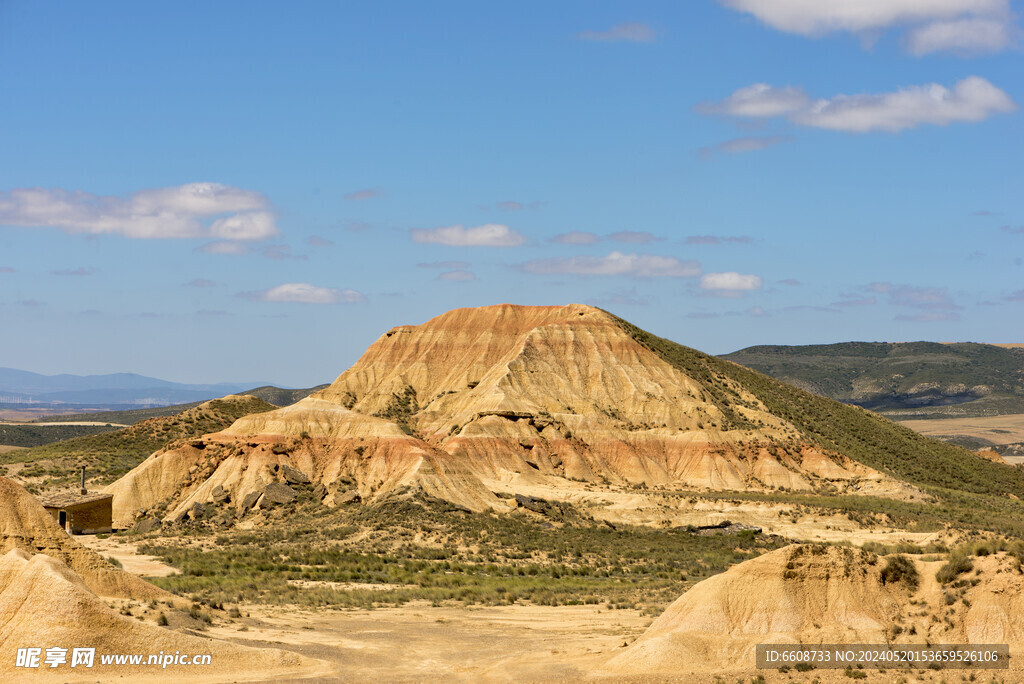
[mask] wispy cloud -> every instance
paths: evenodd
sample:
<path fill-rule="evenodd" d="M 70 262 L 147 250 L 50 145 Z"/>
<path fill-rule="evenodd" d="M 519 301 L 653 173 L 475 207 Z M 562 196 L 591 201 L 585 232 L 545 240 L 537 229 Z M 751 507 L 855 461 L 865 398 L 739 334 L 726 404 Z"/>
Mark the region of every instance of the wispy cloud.
<path fill-rule="evenodd" d="M 899 314 L 895 316 L 895 320 L 909 322 L 957 321 L 961 318 L 958 313 L 946 311 L 927 311 L 913 314 Z"/>
<path fill-rule="evenodd" d="M 196 248 L 194 251 L 199 253 L 214 254 L 218 254 L 241 255 L 249 252 L 249 246 L 243 243 L 228 241 L 215 241 Z"/>
<path fill-rule="evenodd" d="M 845 298 L 831 304 L 834 307 L 841 307 L 845 308 L 854 307 L 869 306 L 877 304 L 877 297 L 859 297 L 855 295 L 843 295 Z"/>
<path fill-rule="evenodd" d="M 869 292 L 886 295 L 890 304 L 894 306 L 938 310 L 954 310 L 962 308 L 951 299 L 946 288 L 923 286 L 902 285 L 886 282 L 874 282 L 866 287 Z"/>
<path fill-rule="evenodd" d="M 293 254 L 289 245 L 282 244 L 278 245 L 269 245 L 263 248 L 261 252 L 264 257 L 273 260 L 307 260 L 308 256 Z"/>
<path fill-rule="evenodd" d="M 0 273 L 14 273 L 15 269 L 11 267 L 0 267 Z"/>
<path fill-rule="evenodd" d="M 417 243 L 434 244 L 453 246 L 515 247 L 524 244 L 526 240 L 525 236 L 507 226 L 499 224 L 487 224 L 479 226 L 467 228 L 461 225 L 457 225 L 432 229 L 415 229 L 411 231 L 412 240 Z"/>
<path fill-rule="evenodd" d="M 578 34 L 578 38 L 589 41 L 606 42 L 624 42 L 647 43 L 654 42 L 656 38 L 655 31 L 647 24 L 636 22 L 625 22 L 613 26 L 606 31 L 595 31 L 589 30 Z"/>
<path fill-rule="evenodd" d="M 653 242 L 665 240 L 663 238 L 646 231 L 620 231 L 607 235 L 608 239 L 617 242 L 631 244 L 647 244 Z"/>
<path fill-rule="evenodd" d="M 1014 302 L 1024 302 L 1024 289 L 1013 292 L 1003 298 L 1005 301 Z"/>
<path fill-rule="evenodd" d="M 997 216 L 1001 215 L 997 212 L 994 212 L 989 210 L 980 210 L 973 212 L 972 216 L 983 216 L 987 217 L 992 216 Z"/>
<path fill-rule="evenodd" d="M 597 243 L 601 240 L 600 236 L 590 232 L 580 231 L 572 231 L 565 233 L 559 234 L 548 239 L 548 242 L 558 244 L 580 245 Z"/>
<path fill-rule="evenodd" d="M 446 281 L 460 282 L 475 281 L 477 278 L 473 272 L 466 270 L 455 270 L 444 272 L 438 275 L 437 280 Z"/>
<path fill-rule="evenodd" d="M 139 191 L 127 197 L 100 196 L 80 191 L 71 192 L 62 189 L 20 188 L 0 194 L 0 224 L 34 227 L 52 227 L 74 234 L 115 234 L 137 239 L 210 238 L 238 241 L 265 240 L 278 233 L 269 201 L 263 194 L 215 183 L 193 183 L 188 185 Z"/>
<path fill-rule="evenodd" d="M 1009 0 L 718 0 L 721 4 L 736 10 L 752 14 L 766 24 L 780 31 L 815 37 L 837 32 L 849 32 L 860 36 L 866 45 L 871 45 L 881 32 L 891 28 L 906 28 L 905 45 L 912 54 L 919 55 L 940 51 L 963 53 L 992 52 L 1005 49 L 1014 44 L 1016 32 Z"/>
<path fill-rule="evenodd" d="M 506 211 L 521 211 L 524 209 L 524 205 L 522 203 L 515 201 L 501 201 L 496 204 L 496 206 L 499 210 Z"/>
<path fill-rule="evenodd" d="M 704 235 L 688 236 L 685 240 L 685 244 L 690 245 L 717 245 L 729 243 L 738 244 L 748 244 L 753 242 L 753 238 L 749 236 L 726 236 Z"/>
<path fill-rule="evenodd" d="M 32 299 L 25 299 L 17 301 L 19 305 L 30 308 L 36 308 L 46 306 L 46 303 L 38 300 Z"/>
<path fill-rule="evenodd" d="M 651 302 L 649 297 L 640 295 L 634 287 L 630 289 L 605 293 L 598 298 L 590 299 L 585 303 L 595 306 L 648 306 Z"/>
<path fill-rule="evenodd" d="M 466 269 L 470 266 L 469 262 L 453 260 L 449 260 L 447 261 L 421 262 L 416 264 L 418 268 L 435 269 L 448 269 L 459 270 Z"/>
<path fill-rule="evenodd" d="M 306 243 L 311 246 L 320 248 L 321 247 L 328 247 L 333 246 L 336 244 L 331 240 L 317 235 L 314 235 L 307 238 Z"/>
<path fill-rule="evenodd" d="M 735 154 L 760 150 L 792 141 L 792 136 L 780 135 L 772 135 L 770 136 L 754 136 L 735 138 L 712 146 L 699 148 L 698 154 L 703 159 L 708 159 L 721 154 Z"/>
<path fill-rule="evenodd" d="M 790 279 L 785 279 L 778 281 L 779 284 L 784 285 L 790 287 L 798 287 L 802 285 L 800 281 L 796 279 L 788 278 Z"/>
<path fill-rule="evenodd" d="M 267 290 L 241 293 L 241 297 L 256 301 L 282 303 L 333 304 L 361 303 L 367 301 L 366 297 L 360 292 L 350 289 L 335 289 L 315 286 L 307 283 L 286 283 Z"/>
<path fill-rule="evenodd" d="M 691 260 L 683 261 L 673 257 L 643 254 L 625 254 L 615 251 L 603 257 L 577 256 L 565 258 L 552 258 L 532 260 L 521 264 L 520 268 L 527 272 L 537 274 L 563 274 L 609 276 L 625 276 L 641 278 L 668 277 L 694 277 L 700 274 L 701 270 L 699 263 Z"/>
<path fill-rule="evenodd" d="M 981 77 L 971 76 L 963 79 L 950 88 L 935 83 L 906 87 L 894 92 L 878 94 L 840 95 L 829 98 L 813 100 L 802 91 L 793 87 L 777 88 L 762 83 L 740 89 L 721 102 L 699 104 L 696 109 L 702 113 L 745 118 L 770 118 L 783 117 L 797 125 L 854 133 L 881 131 L 893 133 L 923 125 L 946 125 L 962 122 L 978 122 L 999 114 L 1016 110 L 1017 106 L 1008 94 Z"/>
<path fill-rule="evenodd" d="M 344 199 L 348 201 L 363 201 L 371 199 L 383 197 L 386 193 L 382 190 L 378 189 L 363 189 L 351 192 L 344 195 Z"/>
<path fill-rule="evenodd" d="M 1001 231 L 1007 232 L 1013 234 L 1024 234 L 1024 225 L 1016 226 L 1005 225 L 1001 227 Z"/>
<path fill-rule="evenodd" d="M 61 276 L 74 276 L 81 277 L 94 275 L 96 271 L 94 268 L 88 267 L 80 267 L 72 269 L 68 268 L 64 269 L 52 270 L 50 274 Z"/>

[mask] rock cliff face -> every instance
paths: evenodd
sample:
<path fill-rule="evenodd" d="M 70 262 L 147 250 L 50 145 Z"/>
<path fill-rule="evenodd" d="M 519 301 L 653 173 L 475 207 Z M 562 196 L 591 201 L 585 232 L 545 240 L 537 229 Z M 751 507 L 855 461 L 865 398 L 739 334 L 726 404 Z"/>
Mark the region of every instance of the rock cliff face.
<path fill-rule="evenodd" d="M 883 494 L 899 491 L 902 485 L 846 456 L 811 445 L 792 424 L 772 414 L 753 394 L 727 375 L 710 370 L 699 377 L 688 375 L 636 340 L 620 320 L 599 309 L 581 305 L 542 307 L 500 305 L 451 311 L 418 326 L 400 326 L 385 333 L 329 387 L 287 408 L 244 417 L 225 430 L 157 453 L 109 488 L 115 500 L 115 525 L 129 525 L 140 509 L 163 505 L 162 514 L 170 518 L 186 515 L 195 505 L 216 501 L 246 509 L 271 482 L 286 482 L 286 466 L 308 477 L 326 503 L 380 497 L 399 488 L 410 487 L 474 510 L 508 506 L 492 492 L 512 489 L 515 484 L 553 482 L 580 488 L 601 484 L 752 490 L 783 488 L 808 491 L 826 483 L 841 490 Z"/>

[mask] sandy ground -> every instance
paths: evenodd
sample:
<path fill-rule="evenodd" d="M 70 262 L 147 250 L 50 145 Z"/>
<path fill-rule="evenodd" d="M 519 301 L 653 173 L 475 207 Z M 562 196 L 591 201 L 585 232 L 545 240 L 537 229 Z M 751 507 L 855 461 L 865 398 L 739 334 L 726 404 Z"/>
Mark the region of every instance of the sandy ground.
<path fill-rule="evenodd" d="M 103 556 L 113 558 L 119 561 L 125 571 L 145 577 L 163 577 L 178 574 L 176 569 L 163 563 L 156 557 L 139 554 L 136 545 L 113 537 L 102 539 L 95 535 L 78 535 L 73 538 L 83 545 Z"/>
<path fill-rule="evenodd" d="M 1002 416 L 924 420 L 911 420 L 901 421 L 901 424 L 927 436 L 950 435 L 964 435 L 982 438 L 999 445 L 1024 441 L 1024 414 L 1010 414 Z"/>
<path fill-rule="evenodd" d="M 6 445 L 0 445 L 0 454 L 4 453 L 8 453 L 14 451 L 22 450 L 27 447 L 22 447 Z"/>
<path fill-rule="evenodd" d="M 571 681 L 584 679 L 599 670 L 602 662 L 639 636 L 653 619 L 634 610 L 611 610 L 595 606 L 570 606 L 434 607 L 425 603 L 368 611 L 311 611 L 292 608 L 242 607 L 250 616 L 247 632 L 239 632 L 240 624 L 212 626 L 205 634 L 252 646 L 273 646 L 330 662 L 336 668 L 333 677 L 354 682 L 483 681 Z"/>

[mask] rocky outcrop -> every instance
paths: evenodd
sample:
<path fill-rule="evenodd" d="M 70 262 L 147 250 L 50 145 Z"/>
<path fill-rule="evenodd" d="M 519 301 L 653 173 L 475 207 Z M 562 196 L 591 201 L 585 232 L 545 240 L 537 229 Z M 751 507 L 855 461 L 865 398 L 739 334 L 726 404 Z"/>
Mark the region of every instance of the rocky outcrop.
<path fill-rule="evenodd" d="M 164 504 L 167 517 L 179 516 L 194 503 L 216 502 L 244 513 L 246 497 L 276 482 L 293 486 L 324 485 L 324 502 L 331 506 L 354 490 L 362 501 L 374 501 L 397 490 L 420 491 L 472 510 L 507 509 L 512 505 L 492 493 L 550 481 L 569 486 L 592 487 L 600 484 L 746 490 L 772 489 L 811 490 L 824 484 L 841 491 L 886 494 L 902 491 L 902 485 L 840 454 L 807 444 L 794 426 L 770 412 L 755 395 L 732 379 L 714 371 L 686 374 L 637 341 L 613 315 L 589 306 L 532 307 L 504 305 L 451 311 L 419 326 L 401 326 L 386 333 L 329 387 L 289 407 L 244 417 L 222 432 L 158 452 L 107 490 L 114 494 L 115 525 L 129 525 L 140 510 Z M 232 503 L 216 501 L 224 491 Z"/>

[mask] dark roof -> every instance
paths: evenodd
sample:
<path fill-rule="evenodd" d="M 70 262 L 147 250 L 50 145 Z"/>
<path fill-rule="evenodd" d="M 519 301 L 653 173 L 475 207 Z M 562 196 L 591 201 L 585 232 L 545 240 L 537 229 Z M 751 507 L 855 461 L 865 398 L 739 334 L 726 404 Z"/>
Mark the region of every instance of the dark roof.
<path fill-rule="evenodd" d="M 92 492 L 85 494 L 81 494 L 80 491 L 70 491 L 45 496 L 40 498 L 40 501 L 44 507 L 53 508 L 64 508 L 113 498 L 112 494 L 97 492 Z"/>

